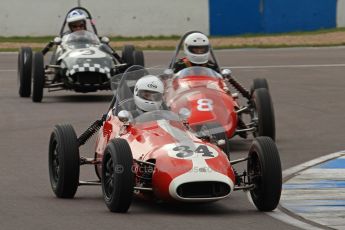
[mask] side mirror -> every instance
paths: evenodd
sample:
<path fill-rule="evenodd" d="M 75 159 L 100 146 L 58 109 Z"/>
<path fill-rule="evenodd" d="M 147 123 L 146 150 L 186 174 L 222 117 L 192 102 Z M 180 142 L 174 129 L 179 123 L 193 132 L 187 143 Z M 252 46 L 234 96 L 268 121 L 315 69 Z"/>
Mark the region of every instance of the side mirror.
<path fill-rule="evenodd" d="M 117 115 L 120 121 L 126 124 L 127 123 L 129 123 L 133 121 L 133 119 L 132 115 L 129 111 L 125 110 L 121 110 L 118 114 L 119 115 Z"/>
<path fill-rule="evenodd" d="M 174 74 L 173 70 L 171 69 L 166 69 L 162 72 L 164 73 L 160 75 L 160 77 L 162 80 L 166 80 L 171 78 Z"/>
<path fill-rule="evenodd" d="M 102 43 L 108 44 L 110 41 L 111 40 L 107 37 L 102 37 L 101 40 Z"/>
<path fill-rule="evenodd" d="M 166 75 L 173 75 L 174 73 L 172 69 L 165 69 L 163 73 Z"/>
<path fill-rule="evenodd" d="M 62 43 L 62 39 L 59 37 L 55 37 L 53 41 L 55 45 L 60 45 Z"/>
<path fill-rule="evenodd" d="M 221 70 L 222 77 L 223 76 L 231 76 L 232 72 L 230 69 L 225 69 Z"/>
<path fill-rule="evenodd" d="M 191 111 L 189 109 L 185 108 L 181 108 L 179 111 L 179 113 L 178 113 L 181 120 L 185 123 L 187 123 L 188 118 L 191 116 Z"/>

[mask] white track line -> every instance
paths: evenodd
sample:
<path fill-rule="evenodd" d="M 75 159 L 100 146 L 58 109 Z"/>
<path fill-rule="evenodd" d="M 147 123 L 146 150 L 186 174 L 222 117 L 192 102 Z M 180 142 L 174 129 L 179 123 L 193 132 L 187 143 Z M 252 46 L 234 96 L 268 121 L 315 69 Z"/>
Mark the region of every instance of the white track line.
<path fill-rule="evenodd" d="M 325 68 L 334 67 L 345 67 L 345 64 L 339 63 L 341 64 L 317 64 L 299 65 L 275 65 L 257 66 L 225 66 L 221 68 L 236 69 L 264 69 L 283 68 L 321 68 L 327 67 Z M 0 72 L 12 72 L 17 71 L 17 69 L 0 69 Z M 154 66 L 149 68 L 155 68 L 160 67 L 162 66 Z"/>
<path fill-rule="evenodd" d="M 223 67 L 221 68 L 238 69 L 260 69 L 277 68 L 307 68 L 324 67 L 345 67 L 345 64 L 339 63 L 341 64 L 317 64 L 299 65 L 276 65 L 258 66 L 229 66 Z"/>
<path fill-rule="evenodd" d="M 17 69 L 0 69 L 0 72 L 13 72 L 17 71 Z"/>
<path fill-rule="evenodd" d="M 344 150 L 314 159 L 291 168 L 283 171 L 283 178 L 285 179 L 288 177 L 294 176 L 299 172 L 307 169 L 318 164 L 343 156 L 345 156 L 345 150 Z M 297 219 L 289 215 L 278 209 L 277 209 L 272 212 L 267 212 L 265 213 L 272 217 L 286 223 L 302 229 L 309 230 L 321 230 L 324 228 L 320 228 L 307 223 Z M 329 226 L 324 226 L 327 227 Z"/>

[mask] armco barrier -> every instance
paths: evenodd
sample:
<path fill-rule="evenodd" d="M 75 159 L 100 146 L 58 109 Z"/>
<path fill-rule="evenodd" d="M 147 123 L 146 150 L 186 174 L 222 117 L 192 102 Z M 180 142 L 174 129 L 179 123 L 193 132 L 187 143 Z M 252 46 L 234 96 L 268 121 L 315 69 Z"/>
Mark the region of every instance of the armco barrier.
<path fill-rule="evenodd" d="M 210 20 L 210 35 L 230 35 L 235 34 L 254 33 L 258 33 L 263 31 L 262 24 L 262 16 L 263 10 L 262 5 L 262 1 L 258 0 L 209 0 Z"/>
<path fill-rule="evenodd" d="M 178 35 L 190 30 L 199 30 L 205 33 L 209 34 L 209 21 L 208 0 L 105 0 L 81 0 L 81 5 L 90 11 L 96 22 L 99 34 L 106 35 L 120 36 Z M 4 0 L 0 0 L 0 36 L 23 36 L 27 35 L 32 36 L 55 35 L 58 33 L 64 17 L 68 10 L 77 5 L 78 0 L 28 0 L 22 1 Z"/>
<path fill-rule="evenodd" d="M 180 35 L 190 30 L 199 30 L 207 34 L 216 35 L 228 35 L 252 33 L 271 33 L 295 31 L 305 31 L 326 28 L 345 27 L 345 0 L 186 0 L 141 0 L 96 0 L 37 0 L 23 1 L 1 0 L 0 7 L 0 36 L 33 36 L 56 35 L 59 30 L 65 13 L 79 2 L 90 11 L 96 20 L 99 32 L 103 35 L 139 36 Z"/>
<path fill-rule="evenodd" d="M 337 0 L 209 0 L 210 18 L 210 35 L 225 35 L 251 33 L 271 33 L 297 31 L 307 31 L 319 29 L 332 28 L 336 28 L 337 13 Z M 338 11 L 341 15 L 342 12 Z"/>
<path fill-rule="evenodd" d="M 338 0 L 337 3 L 337 27 L 345 27 L 345 0 Z"/>
<path fill-rule="evenodd" d="M 264 13 L 263 19 L 264 31 L 262 32 L 269 33 L 283 32 L 296 31 L 307 31 L 319 29 L 330 28 L 336 28 L 336 10 L 337 0 L 265 0 Z"/>

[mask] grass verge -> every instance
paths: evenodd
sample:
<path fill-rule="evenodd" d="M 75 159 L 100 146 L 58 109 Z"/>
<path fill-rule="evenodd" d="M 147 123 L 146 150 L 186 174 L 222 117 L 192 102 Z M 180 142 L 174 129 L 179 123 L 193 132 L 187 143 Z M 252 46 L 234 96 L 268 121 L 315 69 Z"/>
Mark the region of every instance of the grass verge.
<path fill-rule="evenodd" d="M 210 36 L 212 46 L 216 49 L 250 48 L 273 48 L 296 47 L 310 46 L 312 47 L 345 45 L 345 28 L 338 28 L 336 29 L 331 29 L 303 32 L 298 32 L 275 34 L 247 34 L 239 36 L 229 36 L 225 37 L 221 36 Z M 122 49 L 123 45 L 128 44 L 134 44 L 137 48 L 147 50 L 173 50 L 181 37 L 177 36 L 147 36 L 145 37 L 111 37 L 111 45 L 118 50 Z M 28 46 L 37 51 L 43 48 L 47 42 L 52 40 L 54 36 L 46 36 L 44 37 L 0 37 L 0 51 L 17 51 L 22 46 Z"/>

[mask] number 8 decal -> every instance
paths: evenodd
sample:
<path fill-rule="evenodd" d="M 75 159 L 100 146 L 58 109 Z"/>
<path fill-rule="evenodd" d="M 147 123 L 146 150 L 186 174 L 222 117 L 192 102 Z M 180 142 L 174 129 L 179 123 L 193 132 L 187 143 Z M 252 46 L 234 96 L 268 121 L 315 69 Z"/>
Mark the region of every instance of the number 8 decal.
<path fill-rule="evenodd" d="M 197 110 L 202 111 L 212 111 L 213 109 L 213 101 L 210 99 L 200 99 L 197 101 L 198 107 L 197 105 Z"/>

